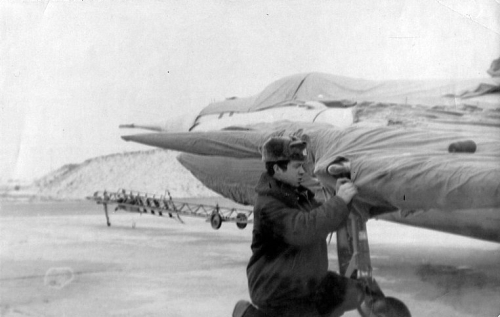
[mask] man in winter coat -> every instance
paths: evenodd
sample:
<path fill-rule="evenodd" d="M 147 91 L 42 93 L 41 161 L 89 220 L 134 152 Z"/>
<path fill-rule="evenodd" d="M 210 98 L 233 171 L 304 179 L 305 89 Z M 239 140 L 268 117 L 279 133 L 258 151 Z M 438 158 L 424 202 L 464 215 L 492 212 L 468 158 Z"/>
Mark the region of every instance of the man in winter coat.
<path fill-rule="evenodd" d="M 346 278 L 328 270 L 328 255 L 326 239 L 329 233 L 336 231 L 345 221 L 349 214 L 347 205 L 357 193 L 356 187 L 347 179 L 337 181 L 336 195 L 321 204 L 316 201 L 312 192 L 301 185 L 305 171 L 303 165 L 307 159 L 307 142 L 295 138 L 273 137 L 263 145 L 262 154 L 267 172 L 263 173 L 256 188 L 257 196 L 254 208 L 254 225 L 252 246 L 252 255 L 247 268 L 248 284 L 253 305 L 246 301 L 238 301 L 232 317 L 265 316 L 269 317 L 282 316 L 298 317 L 313 316 L 341 316 L 345 311 L 355 309 L 363 299 L 364 293 L 361 286 L 354 280 Z"/>

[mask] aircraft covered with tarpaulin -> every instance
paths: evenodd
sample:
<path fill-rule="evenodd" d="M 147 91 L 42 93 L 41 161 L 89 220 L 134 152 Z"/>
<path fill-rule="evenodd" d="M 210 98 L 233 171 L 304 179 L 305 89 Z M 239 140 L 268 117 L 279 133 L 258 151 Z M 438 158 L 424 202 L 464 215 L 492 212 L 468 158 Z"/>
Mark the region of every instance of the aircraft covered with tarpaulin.
<path fill-rule="evenodd" d="M 396 298 L 385 296 L 372 274 L 366 221 L 377 218 L 496 242 L 500 242 L 500 83 L 498 75 L 500 60 L 495 60 L 488 73 L 493 77 L 479 80 L 371 81 L 319 73 L 298 74 L 283 78 L 271 84 L 258 94 L 244 98 L 231 98 L 208 105 L 186 126 L 161 125 L 136 126 L 158 131 L 154 133 L 123 136 L 124 140 L 182 152 L 177 158 L 203 185 L 240 204 L 249 205 L 254 204 L 255 186 L 265 169 L 261 157 L 261 147 L 271 136 L 294 136 L 308 141 L 306 171 L 302 184 L 313 191 L 317 199 L 323 200 L 334 194 L 336 181 L 347 177 L 357 186 L 358 192 L 349 205 L 351 211 L 347 220 L 335 233 L 340 274 L 362 281 L 370 296 L 358 309 L 362 316 L 412 316 L 407 307 Z M 222 214 L 216 209 L 208 219 L 216 230 L 223 220 Z M 243 229 L 249 218 L 239 213 L 236 222 Z"/>
<path fill-rule="evenodd" d="M 271 84 L 260 93 L 246 98 L 232 98 L 209 105 L 200 112 L 189 131 L 169 132 L 124 136 L 125 140 L 182 152 L 178 160 L 210 189 L 241 204 L 253 205 L 254 188 L 264 168 L 259 148 L 272 135 L 306 135 L 309 139 L 308 178 L 304 185 L 312 189 L 320 200 L 325 196 L 324 187 L 332 186 L 332 177 L 327 172 L 328 166 L 342 157 L 351 163 L 351 177 L 360 190 L 354 202 L 355 207 L 369 217 L 378 217 L 500 242 L 500 81 L 495 77 L 478 80 L 374 81 L 356 79 L 320 73 L 311 73 L 288 76 Z M 320 112 L 338 108 L 354 112 L 353 121 L 343 126 L 315 121 Z M 452 217 L 441 226 L 434 224 L 423 215 L 430 211 L 437 213 L 460 213 L 467 225 L 456 224 Z M 270 110 L 291 111 L 298 108 L 302 111 L 301 117 L 308 120 L 289 119 L 284 115 L 269 119 Z M 217 129 L 204 129 L 202 118 L 212 117 L 212 128 L 227 113 L 226 122 Z M 473 144 L 474 150 L 451 151 L 449 146 L 466 141 Z M 473 217 L 498 219 L 489 223 L 475 221 Z M 316 111 L 312 120 L 304 114 L 308 111 Z M 244 116 L 259 114 L 267 120 Z M 241 115 L 239 120 L 232 118 L 237 114 Z M 420 217 L 406 217 L 417 213 Z M 400 216 L 394 216 L 393 211 L 398 211 Z"/>

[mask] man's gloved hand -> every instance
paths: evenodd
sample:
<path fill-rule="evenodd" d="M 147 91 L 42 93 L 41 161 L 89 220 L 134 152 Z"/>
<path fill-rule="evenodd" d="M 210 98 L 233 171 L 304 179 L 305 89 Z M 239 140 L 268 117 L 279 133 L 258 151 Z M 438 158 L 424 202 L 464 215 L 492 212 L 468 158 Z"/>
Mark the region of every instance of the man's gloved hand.
<path fill-rule="evenodd" d="M 345 178 L 342 178 L 337 180 L 336 187 L 336 192 L 337 192 L 336 196 L 340 197 L 347 205 L 357 193 L 357 188 L 349 179 Z"/>

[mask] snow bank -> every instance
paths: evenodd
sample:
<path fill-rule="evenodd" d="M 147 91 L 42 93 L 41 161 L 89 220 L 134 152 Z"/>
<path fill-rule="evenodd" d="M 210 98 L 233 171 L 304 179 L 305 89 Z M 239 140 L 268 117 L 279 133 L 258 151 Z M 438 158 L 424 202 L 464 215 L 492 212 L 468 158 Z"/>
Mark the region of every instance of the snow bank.
<path fill-rule="evenodd" d="M 206 188 L 179 163 L 176 158 L 178 152 L 159 150 L 149 150 L 108 155 L 90 159 L 80 164 L 74 164 L 66 165 L 34 182 L 34 196 L 47 199 L 83 199 L 98 190 L 116 191 L 120 188 L 150 193 L 164 194 L 165 190 L 169 190 L 172 196 L 177 198 L 184 197 L 201 197 L 220 196 L 214 192 Z"/>

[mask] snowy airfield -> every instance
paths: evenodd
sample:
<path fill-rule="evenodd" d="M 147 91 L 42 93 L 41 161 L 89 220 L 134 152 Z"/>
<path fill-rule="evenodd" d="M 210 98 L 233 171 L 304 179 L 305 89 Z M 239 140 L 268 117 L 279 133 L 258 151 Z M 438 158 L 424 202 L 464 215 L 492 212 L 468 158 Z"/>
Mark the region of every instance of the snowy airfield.
<path fill-rule="evenodd" d="M 184 218 L 186 225 L 165 218 L 121 212 L 111 214 L 111 227 L 107 227 L 102 207 L 90 202 L 1 202 L 0 219 L 0 296 L 1 316 L 230 316 L 235 302 L 240 299 L 248 299 L 245 270 L 250 253 L 251 227 L 241 231 L 233 224 L 224 223 L 219 231 L 215 231 L 202 219 Z M 368 228 L 374 274 L 386 295 L 398 297 L 406 303 L 414 316 L 460 317 L 465 316 L 498 316 L 500 312 L 500 245 L 437 232 L 372 220 L 368 224 Z M 330 247 L 330 269 L 337 270 L 335 238 Z M 359 316 L 353 312 L 344 316 Z"/>

